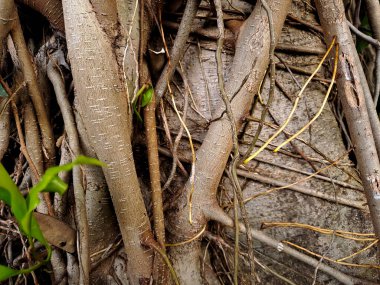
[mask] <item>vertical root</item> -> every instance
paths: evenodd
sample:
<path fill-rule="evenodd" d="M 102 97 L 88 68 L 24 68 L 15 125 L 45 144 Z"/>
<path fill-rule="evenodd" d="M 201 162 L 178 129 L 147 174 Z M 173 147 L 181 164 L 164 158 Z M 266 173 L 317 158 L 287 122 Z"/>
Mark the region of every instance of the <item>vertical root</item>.
<path fill-rule="evenodd" d="M 10 135 L 10 112 L 9 107 L 8 105 L 0 115 L 0 163 L 2 159 L 8 148 Z M 1 100 L 0 103 L 0 109 L 2 109 L 1 106 Z"/>
<path fill-rule="evenodd" d="M 16 48 L 17 54 L 19 58 L 25 81 L 27 82 L 28 91 L 36 113 L 41 134 L 43 149 L 45 150 L 46 168 L 55 165 L 55 149 L 54 136 L 51 124 L 47 114 L 41 92 L 39 89 L 37 82 L 33 64 L 25 42 L 19 18 L 16 12 L 17 16 L 15 20 L 14 26 L 11 32 L 11 35 Z"/>
<path fill-rule="evenodd" d="M 73 168 L 73 182 L 75 201 L 75 212 L 77 228 L 79 232 L 79 243 L 78 250 L 80 269 L 80 279 L 82 284 L 89 284 L 90 260 L 88 247 L 89 241 L 89 233 L 85 199 L 85 195 L 82 183 L 83 178 L 81 170 L 79 166 Z M 58 68 L 57 62 L 53 55 L 49 61 L 47 68 L 47 74 L 53 86 L 56 95 L 57 101 L 61 111 L 64 122 L 66 133 L 68 138 L 69 146 L 73 156 L 75 157 L 81 154 L 78 135 L 75 125 L 75 121 L 71 106 L 66 94 L 65 89 L 64 81 Z"/>

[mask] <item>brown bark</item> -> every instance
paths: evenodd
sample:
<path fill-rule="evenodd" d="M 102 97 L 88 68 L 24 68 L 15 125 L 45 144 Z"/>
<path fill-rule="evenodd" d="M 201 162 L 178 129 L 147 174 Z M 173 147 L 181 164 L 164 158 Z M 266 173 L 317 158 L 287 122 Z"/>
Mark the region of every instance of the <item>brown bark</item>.
<path fill-rule="evenodd" d="M 9 106 L 5 106 L 8 102 L 3 98 L 1 98 L 0 101 L 0 117 L 0 163 L 4 155 L 7 150 L 9 144 L 10 126 L 10 119 Z M 15 7 L 13 1 L 5 0 L 0 0 L 0 14 L 2 18 L 2 23 L 0 26 L 0 44 L 2 44 L 12 28 L 14 23 L 15 13 Z"/>
<path fill-rule="evenodd" d="M 116 0 L 106 0 L 108 1 L 100 0 L 92 0 L 90 1 L 96 14 L 98 20 L 110 39 L 114 39 L 117 35 L 116 30 L 118 22 L 118 19 L 116 5 Z"/>
<path fill-rule="evenodd" d="M 0 26 L 0 43 L 2 43 L 5 38 L 11 30 L 14 24 L 16 16 L 16 10 L 15 8 L 14 1 L 4 0 L 0 0 L 0 14 L 2 18 L 2 23 Z"/>
<path fill-rule="evenodd" d="M 343 4 L 341 1 L 333 1 L 317 0 L 316 4 L 321 23 L 324 29 L 326 41 L 330 42 L 333 36 L 337 36 L 337 41 L 340 46 L 338 70 L 341 72 L 337 79 L 338 92 L 343 105 L 343 110 L 347 120 L 350 133 L 355 149 L 358 166 L 362 180 L 376 235 L 380 236 L 380 167 L 378 155 L 375 144 L 367 111 L 367 107 L 357 64 L 361 64 L 356 59 L 356 50 L 346 20 Z"/>
<path fill-rule="evenodd" d="M 89 254 L 91 255 L 107 248 L 116 240 L 119 231 L 115 214 L 113 208 L 106 181 L 102 169 L 98 167 L 84 165 L 81 167 L 85 183 L 87 216 L 89 229 Z M 100 254 L 92 258 L 91 263 L 92 268 L 90 276 L 90 284 L 102 284 L 106 282 L 109 277 L 109 266 L 116 266 L 113 258 L 110 262 L 105 260 L 103 265 L 93 268 L 94 264 L 98 262 L 102 256 Z M 77 128 L 80 135 L 80 144 L 84 155 L 91 157 L 96 157 L 96 154 L 92 148 L 88 138 L 87 132 L 80 116 L 76 111 L 75 116 Z M 76 109 L 75 104 L 74 102 L 74 110 Z"/>
<path fill-rule="evenodd" d="M 185 48 L 193 23 L 200 1 L 198 0 L 187 0 L 186 7 L 182 19 L 181 23 L 178 29 L 174 44 L 170 53 L 169 60 L 162 72 L 160 77 L 155 87 L 157 97 L 156 104 L 157 106 L 164 95 L 166 93 L 168 82 L 170 82 L 172 77 L 179 62 L 182 58 L 186 48 Z"/>
<path fill-rule="evenodd" d="M 151 230 L 140 189 L 135 169 L 130 139 L 131 133 L 129 117 L 127 112 L 128 106 L 124 87 L 124 83 L 119 74 L 119 67 L 110 42 L 100 26 L 89 2 L 85 1 L 64 0 L 63 5 L 68 49 L 78 104 L 78 110 L 83 120 L 84 126 L 88 132 L 91 143 L 99 159 L 108 165 L 103 169 L 115 209 L 128 258 L 128 275 L 132 284 L 143 283 L 150 279 L 152 261 L 150 252 L 143 248 L 140 243 L 140 235 Z"/>
<path fill-rule="evenodd" d="M 138 83 L 139 71 L 138 62 L 140 39 L 140 24 L 139 1 L 137 0 L 126 1 L 122 0 L 116 0 L 117 13 L 120 27 L 119 28 L 120 35 L 119 44 L 119 49 L 117 52 L 117 57 L 127 86 L 126 91 L 128 95 L 128 99 L 131 100 L 138 90 Z"/>
<path fill-rule="evenodd" d="M 28 6 L 33 9 L 45 16 L 52 26 L 62 32 L 64 32 L 64 23 L 62 7 L 62 1 L 58 0 L 15 0 L 18 2 Z"/>
<path fill-rule="evenodd" d="M 375 39 L 380 40 L 380 5 L 379 1 L 375 0 L 366 0 L 363 2 L 365 2 L 367 9 L 371 27 L 373 31 L 374 37 Z"/>
<path fill-rule="evenodd" d="M 44 162 L 40 142 L 40 138 L 37 120 L 34 111 L 33 106 L 29 99 L 27 99 L 24 105 L 24 123 L 25 141 L 28 153 L 36 168 L 38 175 L 35 175 L 34 172 L 31 172 L 32 184 L 35 185 L 39 182 L 40 178 L 44 171 Z M 50 214 L 53 214 L 53 208 L 50 201 L 51 201 L 49 193 L 39 193 L 40 198 L 44 197 L 44 199 L 41 199 L 41 203 L 37 207 L 37 212 L 47 214 L 50 208 Z"/>
<path fill-rule="evenodd" d="M 212 123 L 200 148 L 197 152 L 195 181 L 192 205 L 193 219 L 193 224 L 189 224 L 189 204 L 187 200 L 192 187 L 190 181 L 188 181 L 179 202 L 179 206 L 169 217 L 168 229 L 172 235 L 174 241 L 181 241 L 191 238 L 202 229 L 209 219 L 213 219 L 215 211 L 218 207 L 216 199 L 216 192 L 230 153 L 232 149 L 232 135 L 231 124 L 224 115 L 223 118 Z M 244 118 L 248 113 L 254 96 L 257 92 L 269 62 L 270 37 L 267 14 L 263 8 L 258 4 L 243 25 L 237 41 L 235 55 L 230 73 L 230 77 L 226 84 L 226 93 L 230 96 L 239 90 L 241 84 L 246 76 L 249 75 L 248 80 L 232 101 L 231 105 L 237 129 L 241 127 Z M 196 274 L 199 267 L 199 258 L 195 256 L 200 249 L 200 243 L 196 241 L 181 247 L 174 247 L 171 252 L 174 266 L 177 270 L 183 284 L 189 284 L 189 280 L 199 278 L 195 281 L 201 282 L 201 277 Z M 273 1 L 267 1 L 273 12 L 275 38 L 278 39 L 290 5 L 291 1 Z M 221 106 L 220 111 L 215 117 L 221 114 L 225 107 Z"/>
<path fill-rule="evenodd" d="M 42 146 L 45 151 L 45 160 L 47 168 L 55 164 L 55 148 L 54 137 L 52 127 L 45 108 L 44 101 L 36 79 L 35 69 L 24 38 L 20 22 L 17 15 L 11 34 L 19 59 L 24 78 L 27 83 L 28 91 L 36 113 L 42 140 Z"/>
<path fill-rule="evenodd" d="M 8 106 L 3 109 L 1 108 L 4 107 L 0 104 L 0 111 L 3 110 L 3 112 L 0 116 L 0 163 L 2 159 L 8 148 L 10 135 L 10 119 L 9 106 Z"/>

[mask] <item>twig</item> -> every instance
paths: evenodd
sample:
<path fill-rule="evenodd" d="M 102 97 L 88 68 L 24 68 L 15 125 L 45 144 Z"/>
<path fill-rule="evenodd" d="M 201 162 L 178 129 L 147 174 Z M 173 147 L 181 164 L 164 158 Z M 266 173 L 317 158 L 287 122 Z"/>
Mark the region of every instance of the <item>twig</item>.
<path fill-rule="evenodd" d="M 325 273 L 333 277 L 344 284 L 350 285 L 361 284 L 373 284 L 375 283 L 364 281 L 364 280 L 349 276 L 342 272 L 329 266 L 329 265 L 321 263 L 317 260 L 305 254 L 294 249 L 289 246 L 270 237 L 261 231 L 252 229 L 251 231 L 254 239 L 259 241 L 273 248 L 277 249 L 279 253 L 284 253 L 309 265 L 315 267 L 319 266 L 319 269 Z M 216 217 L 219 222 L 229 227 L 233 227 L 234 225 L 233 219 L 226 214 L 222 209 L 216 213 L 212 216 Z M 244 232 L 247 230 L 241 225 L 241 231 Z"/>
<path fill-rule="evenodd" d="M 369 268 L 376 269 L 380 269 L 380 266 L 378 265 L 366 264 L 357 264 L 340 261 L 332 259 L 328 257 L 323 257 L 322 255 L 315 253 L 300 246 L 288 241 L 283 241 L 283 243 L 285 243 L 303 251 L 304 251 L 311 255 L 315 256 L 319 258 L 323 258 L 331 262 L 343 265 L 355 267 Z M 368 246 L 363 249 L 363 251 L 369 248 L 369 247 L 373 247 L 377 242 L 378 244 L 378 240 L 376 240 Z"/>
<path fill-rule="evenodd" d="M 158 105 L 161 99 L 166 92 L 169 83 L 175 71 L 176 66 L 181 59 L 185 51 L 185 46 L 191 30 L 193 21 L 196 15 L 197 9 L 201 0 L 188 0 L 186 6 L 181 23 L 178 30 L 170 55 L 170 62 L 166 64 L 156 85 L 155 88 L 157 98 L 156 99 L 156 105 Z"/>
<path fill-rule="evenodd" d="M 169 144 L 169 147 L 173 158 L 173 142 L 171 136 L 171 132 L 170 132 L 168 123 L 167 118 L 165 112 L 164 106 L 162 100 L 160 103 L 160 112 L 163 123 L 163 128 L 167 139 Z M 183 174 L 188 177 L 189 175 L 186 170 L 182 164 L 180 160 L 177 160 L 177 164 Z"/>
<path fill-rule="evenodd" d="M 358 65 L 356 50 L 345 17 L 345 11 L 342 2 L 336 1 L 318 0 L 316 3 L 319 16 L 323 27 L 324 27 L 326 40 L 329 41 L 332 35 L 336 35 L 341 48 L 338 67 L 344 76 L 337 78 L 338 93 L 342 95 L 340 96 L 350 132 L 351 137 L 354 144 L 356 157 L 371 215 L 371 217 L 377 237 L 380 237 L 380 205 L 378 180 L 380 182 L 380 165 L 372 130 L 372 125 L 368 115 L 371 111 L 366 112 L 369 108 L 368 101 L 364 95 L 363 86 Z M 332 15 L 330 12 L 332 8 L 336 12 Z"/>
<path fill-rule="evenodd" d="M 316 174 L 313 176 L 318 179 L 330 182 L 332 182 L 343 187 L 348 188 L 362 192 L 364 192 L 363 191 L 362 187 L 357 186 L 338 180 L 329 178 L 322 175 Z M 277 163 L 272 162 L 267 160 L 257 158 L 253 159 L 261 163 L 269 164 L 278 167 L 288 170 L 292 171 L 305 175 L 310 175 L 310 173 L 306 171 L 302 171 L 302 170 L 287 166 L 283 164 Z"/>
<path fill-rule="evenodd" d="M 310 121 L 296 133 L 278 146 L 274 151 L 275 152 L 276 152 L 288 143 L 299 135 L 309 127 L 319 116 L 322 112 L 326 103 L 327 103 L 328 98 L 334 84 L 335 79 L 337 71 L 338 59 L 339 47 L 337 44 L 335 47 L 336 49 L 334 61 L 334 66 L 332 78 L 324 99 L 320 108 L 318 111 Z"/>
<path fill-rule="evenodd" d="M 281 64 L 276 64 L 276 66 L 280 69 L 284 69 L 288 71 L 291 75 L 294 81 L 295 78 L 292 72 L 303 75 L 305 75 L 309 76 L 313 73 L 299 67 L 286 64 L 282 61 Z M 318 76 L 314 76 L 312 79 L 313 81 L 317 81 L 322 82 L 329 83 L 332 81 Z M 280 60 L 281 61 L 280 57 L 276 54 L 276 58 L 277 56 Z M 301 86 L 300 89 L 302 88 Z"/>
<path fill-rule="evenodd" d="M 169 90 L 174 108 L 176 113 L 188 136 L 190 146 L 192 155 L 192 160 L 190 177 L 189 180 L 191 185 L 191 189 L 188 197 L 189 211 L 188 220 L 189 218 L 189 223 L 192 224 L 192 208 L 193 196 L 195 189 L 194 185 L 195 181 L 195 176 L 196 158 L 195 151 L 192 139 L 192 137 L 185 123 L 182 119 L 176 106 L 174 96 L 171 90 L 170 85 L 168 85 Z"/>
<path fill-rule="evenodd" d="M 363 33 L 350 22 L 347 19 L 347 23 L 351 31 L 364 40 L 373 45 L 378 49 L 379 47 L 380 49 L 380 41 L 379 41 L 368 35 Z"/>
<path fill-rule="evenodd" d="M 174 142 L 172 150 L 173 158 L 172 167 L 168 178 L 163 187 L 163 191 L 167 189 L 170 185 L 174 177 L 176 170 L 178 158 L 177 151 L 179 144 L 183 134 L 184 128 L 183 124 L 180 124 L 180 128 Z M 188 100 L 189 96 L 190 88 L 188 85 L 187 79 L 183 76 L 183 80 L 185 88 L 184 103 L 182 120 L 185 124 L 186 122 L 188 106 Z"/>
<path fill-rule="evenodd" d="M 225 247 L 229 249 L 233 249 L 232 248 L 224 239 L 219 236 L 217 236 L 212 233 L 207 231 L 205 234 L 205 236 L 209 241 L 213 241 L 215 243 L 219 246 L 222 251 L 224 246 Z M 256 257 L 253 261 L 257 264 L 262 268 L 267 271 L 274 275 L 288 284 L 295 285 L 292 281 L 283 276 L 258 260 Z M 238 253 L 243 257 L 247 257 L 248 255 L 242 252 Z"/>
<path fill-rule="evenodd" d="M 261 151 L 265 149 L 266 146 L 270 143 L 283 131 L 290 121 L 298 105 L 299 100 L 301 99 L 304 91 L 312 79 L 321 67 L 324 61 L 327 57 L 333 47 L 335 43 L 335 38 L 334 38 L 324 56 L 317 67 L 312 74 L 307 80 L 303 86 L 303 87 L 299 92 L 295 101 L 294 102 L 293 107 L 284 123 L 283 124 L 264 144 L 264 145 L 260 147 L 257 151 L 250 156 L 244 160 L 244 163 L 248 163 L 251 159 L 255 158 Z"/>
<path fill-rule="evenodd" d="M 17 130 L 20 142 L 20 149 L 23 154 L 25 157 L 28 163 L 30 168 L 35 176 L 39 179 L 41 174 L 38 171 L 35 165 L 28 152 L 25 142 L 24 136 L 22 130 L 20 119 L 18 113 L 17 107 L 13 100 L 10 102 L 11 106 L 16 125 Z"/>
<path fill-rule="evenodd" d="M 322 168 L 315 172 L 305 177 L 290 184 L 283 186 L 269 189 L 269 190 L 253 195 L 245 199 L 244 202 L 247 202 L 255 198 L 265 195 L 269 194 L 275 191 L 285 189 L 310 179 L 319 173 L 325 171 L 333 166 L 339 162 L 339 160 L 343 158 L 343 156 L 344 156 L 348 155 L 345 153 L 333 163 L 327 166 Z"/>
<path fill-rule="evenodd" d="M 288 18 L 301 24 L 317 32 L 322 33 L 323 33 L 323 30 L 321 26 L 319 26 L 311 24 L 310 23 L 309 21 L 306 21 L 294 16 L 295 15 L 289 14 L 288 13 L 287 18 Z"/>
<path fill-rule="evenodd" d="M 335 195 L 332 195 L 321 192 L 318 192 L 310 188 L 302 186 L 296 185 L 288 186 L 290 185 L 286 182 L 264 176 L 256 173 L 252 173 L 244 170 L 238 169 L 237 174 L 243 177 L 247 178 L 263 183 L 271 185 L 278 187 L 283 187 L 290 186 L 284 189 L 292 190 L 301 193 L 311 196 L 323 199 L 335 203 L 335 201 L 340 204 L 359 209 L 367 212 L 368 210 L 367 206 L 364 206 L 366 201 L 353 201 L 345 198 L 335 197 Z"/>
<path fill-rule="evenodd" d="M 321 55 L 325 54 L 326 50 L 321 48 L 315 47 L 307 47 L 299 46 L 288 44 L 281 43 L 276 45 L 276 51 L 288 52 L 293 53 L 302 54 L 317 55 Z"/>
<path fill-rule="evenodd" d="M 301 228 L 328 235 L 335 235 L 342 238 L 356 241 L 361 242 L 371 241 L 372 242 L 376 240 L 377 240 L 374 233 L 365 233 L 351 232 L 340 230 L 334 230 L 317 227 L 311 225 L 299 223 L 276 222 L 265 222 L 261 224 L 261 229 L 265 229 L 275 227 L 288 227 Z"/>

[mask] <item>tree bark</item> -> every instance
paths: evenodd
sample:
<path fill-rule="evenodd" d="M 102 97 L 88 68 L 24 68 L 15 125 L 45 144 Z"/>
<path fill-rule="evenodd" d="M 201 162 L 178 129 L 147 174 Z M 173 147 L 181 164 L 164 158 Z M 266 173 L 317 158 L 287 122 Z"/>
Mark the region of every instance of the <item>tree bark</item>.
<path fill-rule="evenodd" d="M 333 36 L 336 36 L 339 44 L 339 62 L 338 69 L 341 74 L 337 78 L 338 93 L 342 102 L 343 110 L 347 120 L 350 133 L 355 149 L 358 167 L 360 172 L 375 231 L 377 237 L 380 237 L 380 167 L 378 155 L 375 144 L 367 111 L 367 108 L 358 68 L 356 58 L 356 51 L 346 19 L 342 1 L 337 1 L 317 0 L 316 4 L 321 23 L 324 29 L 326 41 L 330 42 Z"/>
<path fill-rule="evenodd" d="M 127 112 L 128 106 L 123 81 L 120 75 L 117 61 L 110 42 L 100 26 L 90 3 L 86 1 L 63 0 L 63 5 L 67 43 L 78 104 L 78 111 L 81 116 L 93 147 L 99 159 L 108 165 L 103 168 L 118 220 L 128 258 L 128 274 L 131 284 L 144 284 L 150 279 L 151 273 L 152 260 L 150 252 L 143 248 L 140 243 L 141 234 L 150 231 L 150 225 L 141 193 L 135 169 L 130 139 L 131 133 L 129 117 Z"/>
<path fill-rule="evenodd" d="M 168 228 L 174 242 L 186 240 L 197 234 L 206 224 L 208 220 L 214 220 L 216 210 L 219 207 L 216 200 L 216 192 L 230 153 L 232 149 L 232 137 L 231 124 L 225 115 L 223 118 L 212 123 L 203 142 L 196 155 L 194 194 L 192 202 L 193 224 L 189 224 L 189 207 L 188 198 L 192 188 L 191 182 L 188 181 L 175 211 L 171 212 L 169 218 Z M 231 103 L 237 129 L 241 127 L 244 118 L 248 113 L 255 95 L 265 74 L 269 61 L 270 37 L 267 14 L 258 3 L 254 10 L 242 27 L 237 42 L 234 60 L 230 72 L 230 77 L 226 84 L 226 93 L 231 97 L 235 92 L 239 91 Z M 199 269 L 199 258 L 194 257 L 200 250 L 200 243 L 196 241 L 183 246 L 173 248 L 170 253 L 175 267 L 180 277 L 181 284 L 192 284 L 190 280 L 201 282 L 202 278 L 198 275 Z M 275 37 L 277 41 L 291 3 L 291 0 L 281 1 L 271 0 L 267 2 L 272 10 L 274 22 Z M 241 84 L 249 74 L 246 84 L 239 90 Z M 224 108 L 221 104 L 219 113 L 215 117 L 221 114 Z M 186 255 L 190 258 L 182 258 Z"/>

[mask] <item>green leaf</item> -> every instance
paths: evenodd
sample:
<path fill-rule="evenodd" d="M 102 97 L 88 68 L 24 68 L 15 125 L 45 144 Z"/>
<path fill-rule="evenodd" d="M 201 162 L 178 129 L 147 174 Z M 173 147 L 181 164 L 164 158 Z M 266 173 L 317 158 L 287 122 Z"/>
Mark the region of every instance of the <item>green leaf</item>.
<path fill-rule="evenodd" d="M 7 93 L 1 84 L 0 85 L 0 97 L 8 97 L 8 94 Z"/>
<path fill-rule="evenodd" d="M 62 195 L 67 189 L 68 185 L 61 180 L 57 175 L 62 171 L 69 171 L 75 166 L 82 164 L 86 164 L 100 166 L 105 166 L 105 164 L 95 159 L 82 156 L 78 156 L 73 162 L 65 165 L 49 168 L 45 173 L 40 180 L 30 191 L 25 200 L 1 163 L 0 164 L 0 199 L 10 206 L 22 232 L 28 237 L 30 243 L 33 243 L 32 237 L 37 240 L 47 248 L 47 258 L 41 262 L 35 264 L 29 268 L 20 270 L 16 270 L 0 265 L 0 281 L 3 281 L 13 276 L 20 274 L 26 274 L 33 271 L 50 260 L 52 251 L 50 246 L 44 237 L 36 220 L 33 213 L 40 201 L 38 195 L 42 192 L 56 192 Z"/>
<path fill-rule="evenodd" d="M 26 202 L 24 198 L 17 187 L 14 183 L 5 169 L 0 162 L 0 200 L 2 200 L 9 205 L 13 214 L 17 220 L 21 220 L 23 216 L 27 213 L 27 207 Z"/>
<path fill-rule="evenodd" d="M 154 91 L 153 87 L 151 85 L 145 84 L 139 89 L 139 90 L 136 95 L 134 101 L 132 102 L 134 113 L 136 114 L 137 118 L 140 122 L 143 122 L 143 120 L 138 110 L 138 108 L 137 106 L 139 97 L 142 97 L 141 104 L 142 105 L 139 106 L 144 107 L 150 103 L 153 97 Z"/>
<path fill-rule="evenodd" d="M 142 107 L 144 107 L 150 103 L 153 97 L 154 91 L 153 87 L 151 86 L 149 86 L 147 90 L 146 90 L 142 96 L 141 108 Z"/>
<path fill-rule="evenodd" d="M 6 266 L 0 265 L 0 281 L 4 281 L 10 278 L 11 277 L 16 276 L 20 274 L 20 270 L 16 270 L 8 267 Z"/>
<path fill-rule="evenodd" d="M 137 117 L 138 121 L 140 121 L 142 124 L 143 120 L 138 110 L 137 111 L 137 107 L 135 103 L 133 106 L 133 108 L 134 112 Z"/>
<path fill-rule="evenodd" d="M 96 159 L 83 156 L 78 156 L 75 160 L 68 164 L 60 166 L 52 167 L 46 170 L 45 174 L 41 178 L 39 182 L 32 188 L 26 198 L 27 210 L 27 214 L 19 221 L 22 225 L 22 228 L 26 228 L 24 229 L 29 232 L 31 219 L 31 214 L 35 209 L 40 202 L 39 197 L 39 193 L 44 192 L 56 192 L 62 195 L 67 189 L 68 185 L 61 180 L 57 175 L 62 171 L 69 171 L 75 166 L 82 164 L 94 165 L 99 166 L 105 166 L 105 164 Z"/>

